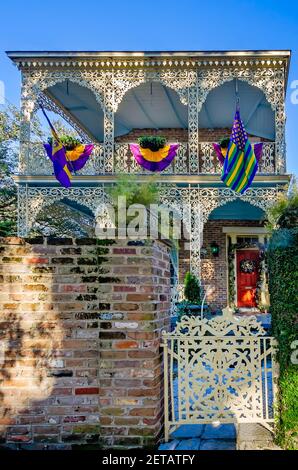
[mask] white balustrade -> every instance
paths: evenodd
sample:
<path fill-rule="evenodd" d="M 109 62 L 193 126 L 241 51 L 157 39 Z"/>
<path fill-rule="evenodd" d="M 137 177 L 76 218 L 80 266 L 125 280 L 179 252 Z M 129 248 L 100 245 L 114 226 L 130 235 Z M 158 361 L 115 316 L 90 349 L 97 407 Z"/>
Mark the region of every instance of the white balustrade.
<path fill-rule="evenodd" d="M 115 143 L 114 150 L 114 154 L 113 167 L 112 171 L 106 172 L 104 164 L 104 144 L 98 144 L 95 145 L 92 155 L 82 170 L 78 171 L 77 174 L 94 176 L 104 174 L 149 174 L 151 173 L 137 164 L 129 148 L 129 143 Z M 163 173 L 169 175 L 213 174 L 221 174 L 221 165 L 217 157 L 213 147 L 212 142 L 199 142 L 199 163 L 197 172 L 192 171 L 189 159 L 188 146 L 188 142 L 181 142 L 178 153 L 172 163 Z M 36 142 L 31 142 L 28 160 L 24 165 L 25 170 L 22 174 L 42 176 L 53 174 L 53 168 L 52 163 L 47 156 L 42 143 Z M 259 165 L 259 173 L 266 174 L 271 174 L 275 172 L 275 142 L 264 142 L 262 156 Z"/>

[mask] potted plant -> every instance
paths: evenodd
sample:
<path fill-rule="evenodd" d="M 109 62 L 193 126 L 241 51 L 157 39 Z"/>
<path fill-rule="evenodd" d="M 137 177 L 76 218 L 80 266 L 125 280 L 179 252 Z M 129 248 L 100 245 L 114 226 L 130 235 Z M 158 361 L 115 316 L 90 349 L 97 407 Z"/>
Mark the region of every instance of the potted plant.
<path fill-rule="evenodd" d="M 178 321 L 185 315 L 196 315 L 201 314 L 202 304 L 202 288 L 200 284 L 199 280 L 196 276 L 189 272 L 187 272 L 184 279 L 184 294 L 185 300 L 177 305 L 177 313 Z M 204 307 L 204 312 L 209 311 L 208 306 Z"/>
<path fill-rule="evenodd" d="M 213 143 L 213 146 L 217 156 L 221 164 L 223 164 L 226 156 L 230 140 L 230 137 L 226 136 L 225 136 L 221 138 L 218 143 Z"/>
<path fill-rule="evenodd" d="M 166 138 L 161 136 L 142 136 L 138 139 L 138 143 L 134 143 L 130 144 L 130 148 L 133 155 L 138 164 L 145 169 L 154 172 L 161 172 L 171 164 L 175 156 L 176 156 L 179 145 L 178 143 L 171 144 L 167 144 Z"/>
<path fill-rule="evenodd" d="M 61 185 L 67 188 L 71 187 L 71 182 L 72 174 L 81 169 L 86 163 L 93 150 L 94 144 L 83 145 L 80 140 L 79 140 L 70 134 L 63 135 L 63 133 L 59 136 L 53 125 L 47 115 L 41 103 L 39 103 L 40 108 L 49 125 L 51 132 L 51 137 L 48 138 L 48 142 L 44 144 L 44 148 L 49 159 L 52 161 L 53 165 L 54 175 Z"/>
<path fill-rule="evenodd" d="M 69 135 L 60 135 L 59 139 L 65 150 L 65 156 L 67 163 L 68 168 L 70 172 L 75 172 L 79 170 L 84 166 L 92 152 L 94 145 L 92 144 L 84 144 L 77 138 L 73 136 Z M 53 161 L 53 138 L 52 136 L 48 138 L 48 143 L 43 145 L 46 151 L 49 158 Z"/>
<path fill-rule="evenodd" d="M 61 135 L 59 138 L 60 141 L 63 145 L 66 151 L 70 151 L 75 149 L 77 146 L 82 145 L 82 143 L 79 139 L 74 137 L 75 136 L 67 135 Z M 52 136 L 48 138 L 48 142 L 52 147 L 53 142 L 53 138 Z"/>

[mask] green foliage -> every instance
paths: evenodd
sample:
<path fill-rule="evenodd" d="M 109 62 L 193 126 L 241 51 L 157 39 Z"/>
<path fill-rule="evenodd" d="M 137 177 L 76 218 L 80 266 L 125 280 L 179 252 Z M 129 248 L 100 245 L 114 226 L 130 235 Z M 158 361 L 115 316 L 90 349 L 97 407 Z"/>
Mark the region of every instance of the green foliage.
<path fill-rule="evenodd" d="M 0 220 L 0 236 L 3 237 L 11 236 L 15 234 L 16 229 L 14 220 L 10 220 L 6 219 L 7 220 Z"/>
<path fill-rule="evenodd" d="M 222 137 L 219 142 L 220 147 L 223 148 L 228 148 L 229 143 L 230 141 L 230 137 L 224 136 L 226 137 Z"/>
<path fill-rule="evenodd" d="M 72 150 L 77 146 L 82 144 L 82 142 L 77 138 L 71 135 L 59 135 L 59 138 L 66 150 Z M 54 138 L 50 137 L 48 138 L 48 142 L 51 146 Z"/>
<path fill-rule="evenodd" d="M 184 293 L 185 297 L 189 302 L 198 304 L 201 303 L 201 287 L 198 278 L 194 275 L 189 272 L 187 272 L 184 281 Z"/>
<path fill-rule="evenodd" d="M 18 162 L 19 146 L 19 139 L 21 116 L 20 112 L 15 106 L 4 106 L 0 108 L 0 236 L 12 236 L 16 234 L 17 206 L 17 187 L 14 181 L 13 176 L 16 172 Z M 32 232 L 38 234 L 62 236 L 85 236 L 90 234 L 94 234 L 94 220 L 90 221 L 88 217 L 81 212 L 61 203 L 56 203 L 51 206 L 50 211 L 48 207 L 40 212 Z M 36 113 L 31 120 L 31 141 L 35 142 L 46 141 L 46 136 L 42 124 Z M 59 135 L 67 135 L 75 138 L 76 133 L 64 125 L 63 121 L 57 120 L 52 122 Z"/>
<path fill-rule="evenodd" d="M 281 228 L 293 228 L 298 226 L 298 191 L 296 186 L 290 195 L 287 195 L 283 193 L 280 194 L 277 201 L 267 212 L 267 221 L 266 226 L 272 231 Z"/>
<path fill-rule="evenodd" d="M 182 317 L 186 315 L 186 316 L 191 314 L 190 313 L 189 306 L 193 304 L 192 303 L 187 301 L 182 301 L 184 302 L 180 302 L 177 306 L 177 321 L 180 321 Z"/>
<path fill-rule="evenodd" d="M 297 401 L 298 379 L 298 375 L 297 366 L 290 366 L 282 372 L 279 380 L 280 394 L 280 404 L 281 418 L 277 436 L 278 443 L 288 450 L 298 450 L 298 408 Z"/>
<path fill-rule="evenodd" d="M 1 109 L 0 114 L 0 232 L 1 236 L 11 236 L 16 234 L 16 212 L 17 190 L 16 185 L 12 177 L 12 174 L 16 169 L 18 157 L 18 145 L 20 115 L 16 108 L 11 106 Z"/>
<path fill-rule="evenodd" d="M 154 152 L 159 150 L 165 146 L 167 141 L 165 137 L 159 136 L 141 136 L 138 140 L 139 145 L 143 148 L 148 148 L 152 151 Z"/>
<path fill-rule="evenodd" d="M 116 184 L 107 192 L 111 197 L 113 203 L 116 208 L 118 205 L 118 196 L 126 196 L 126 208 L 133 204 L 141 204 L 148 208 L 149 208 L 150 204 L 154 204 L 158 203 L 159 199 L 159 190 L 154 177 L 152 177 L 145 182 L 140 184 L 136 179 L 135 175 L 121 175 L 117 180 Z"/>
<path fill-rule="evenodd" d="M 279 444 L 288 449 L 298 448 L 298 402 L 297 397 L 298 375 L 298 366 L 291 363 L 291 353 L 292 355 L 291 343 L 298 338 L 298 227 L 294 229 L 281 229 L 273 233 L 267 254 L 269 273 L 269 288 L 271 304 L 272 324 L 273 333 L 278 341 L 278 354 L 277 358 L 280 365 L 279 392 L 279 399 L 278 406 L 279 410 L 278 431 L 278 440 Z"/>

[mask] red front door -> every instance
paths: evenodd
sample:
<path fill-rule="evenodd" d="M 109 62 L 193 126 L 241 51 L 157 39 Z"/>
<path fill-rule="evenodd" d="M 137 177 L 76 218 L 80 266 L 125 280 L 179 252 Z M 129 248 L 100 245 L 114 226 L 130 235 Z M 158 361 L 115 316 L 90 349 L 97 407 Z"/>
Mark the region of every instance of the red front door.
<path fill-rule="evenodd" d="M 237 274 L 237 297 L 238 307 L 256 307 L 256 291 L 258 279 L 259 265 L 259 254 L 258 250 L 240 250 L 236 252 Z"/>

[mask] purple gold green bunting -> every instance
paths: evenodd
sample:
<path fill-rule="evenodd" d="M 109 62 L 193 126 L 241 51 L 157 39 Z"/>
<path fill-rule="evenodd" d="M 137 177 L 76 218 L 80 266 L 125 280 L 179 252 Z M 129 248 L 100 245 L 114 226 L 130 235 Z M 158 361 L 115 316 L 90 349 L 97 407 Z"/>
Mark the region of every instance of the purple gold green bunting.
<path fill-rule="evenodd" d="M 178 147 L 179 149 L 179 144 L 173 144 L 167 145 L 161 149 L 154 152 L 147 148 L 146 149 L 141 147 L 137 144 L 130 144 L 130 148 L 133 155 L 137 163 L 145 169 L 154 172 L 161 172 L 171 164 L 177 153 Z"/>
<path fill-rule="evenodd" d="M 72 174 L 70 173 L 80 170 L 84 166 L 92 152 L 94 146 L 93 144 L 83 145 L 76 146 L 74 150 L 68 151 L 67 152 L 61 143 L 58 151 L 56 150 L 54 136 L 53 137 L 53 147 L 49 144 L 44 144 L 44 147 L 48 156 L 53 163 L 54 173 L 56 178 L 60 183 L 63 186 L 67 188 L 71 186 L 71 180 Z"/>
<path fill-rule="evenodd" d="M 212 144 L 216 153 L 216 155 L 219 161 L 222 165 L 224 164 L 225 156 L 226 156 L 227 150 L 226 148 L 221 148 L 220 144 L 216 143 L 214 143 Z M 257 144 L 253 144 L 253 146 L 254 152 L 258 163 L 260 160 L 262 155 L 263 143 L 255 143 Z"/>
<path fill-rule="evenodd" d="M 79 170 L 85 165 L 92 151 L 94 146 L 93 144 L 83 145 L 77 145 L 73 150 L 67 151 L 61 142 L 55 129 L 47 115 L 41 103 L 39 103 L 40 108 L 46 119 L 51 130 L 52 138 L 52 144 L 44 144 L 44 147 L 49 158 L 52 162 L 55 176 L 62 186 L 67 188 L 71 186 L 71 181 L 72 175 L 71 173 Z"/>
<path fill-rule="evenodd" d="M 221 179 L 227 187 L 238 193 L 243 194 L 251 185 L 258 167 L 258 162 L 251 144 L 250 143 L 242 121 L 240 115 L 240 108 L 237 106 L 233 125 L 230 140 L 224 161 Z"/>
<path fill-rule="evenodd" d="M 70 171 L 77 171 L 81 169 L 85 165 L 93 150 L 94 146 L 93 144 L 89 144 L 85 145 L 82 144 L 75 147 L 76 148 L 70 151 L 66 151 L 66 156 L 69 166 Z"/>
<path fill-rule="evenodd" d="M 55 176 L 61 185 L 67 188 L 71 186 L 71 174 L 69 170 L 66 158 L 66 154 L 64 146 L 56 139 L 56 136 L 52 130 L 53 140 L 53 146 L 49 144 L 43 144 L 48 156 L 52 162 Z"/>

